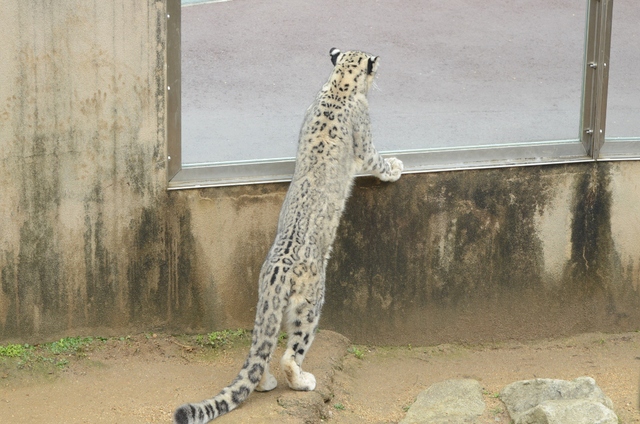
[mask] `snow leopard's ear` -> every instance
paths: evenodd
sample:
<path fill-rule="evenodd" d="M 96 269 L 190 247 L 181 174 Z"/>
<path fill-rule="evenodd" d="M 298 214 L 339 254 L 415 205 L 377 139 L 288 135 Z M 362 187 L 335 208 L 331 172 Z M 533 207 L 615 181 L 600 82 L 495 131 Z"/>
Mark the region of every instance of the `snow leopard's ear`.
<path fill-rule="evenodd" d="M 330 51 L 331 62 L 332 62 L 334 66 L 335 66 L 341 53 L 339 49 L 337 48 L 332 48 Z"/>
<path fill-rule="evenodd" d="M 367 71 L 368 76 L 377 70 L 377 65 L 379 57 L 378 56 L 374 56 L 369 58 L 368 62 Z"/>

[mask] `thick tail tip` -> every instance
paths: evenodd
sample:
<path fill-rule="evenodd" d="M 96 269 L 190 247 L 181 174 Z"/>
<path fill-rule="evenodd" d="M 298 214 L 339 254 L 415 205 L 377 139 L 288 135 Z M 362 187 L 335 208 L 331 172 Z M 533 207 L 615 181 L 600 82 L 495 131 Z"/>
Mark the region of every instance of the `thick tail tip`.
<path fill-rule="evenodd" d="M 173 419 L 174 424 L 190 424 L 190 418 L 189 420 L 190 415 L 193 416 L 190 405 L 189 404 L 185 404 L 176 409 Z"/>

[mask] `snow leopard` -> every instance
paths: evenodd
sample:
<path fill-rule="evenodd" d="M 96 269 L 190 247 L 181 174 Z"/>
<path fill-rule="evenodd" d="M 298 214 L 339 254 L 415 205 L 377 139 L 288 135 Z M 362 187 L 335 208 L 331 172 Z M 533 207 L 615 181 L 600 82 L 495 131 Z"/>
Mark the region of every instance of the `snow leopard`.
<path fill-rule="evenodd" d="M 268 368 L 282 327 L 288 334 L 287 346 L 280 363 L 289 387 L 294 390 L 309 391 L 316 389 L 316 380 L 313 374 L 302 370 L 303 361 L 314 339 L 325 295 L 325 280 L 326 270 L 339 222 L 357 174 L 369 173 L 383 181 L 393 182 L 399 179 L 403 170 L 403 163 L 398 158 L 382 158 L 372 143 L 368 102 L 368 93 L 373 83 L 380 61 L 378 57 L 359 51 L 342 52 L 336 48 L 331 48 L 330 57 L 334 66 L 330 76 L 306 112 L 300 132 L 294 172 L 279 217 L 276 236 L 259 274 L 259 293 L 251 345 L 247 358 L 235 380 L 214 397 L 201 402 L 182 405 L 174 413 L 175 424 L 205 423 L 236 408 L 254 391 L 268 391 L 277 387 L 277 381 Z"/>

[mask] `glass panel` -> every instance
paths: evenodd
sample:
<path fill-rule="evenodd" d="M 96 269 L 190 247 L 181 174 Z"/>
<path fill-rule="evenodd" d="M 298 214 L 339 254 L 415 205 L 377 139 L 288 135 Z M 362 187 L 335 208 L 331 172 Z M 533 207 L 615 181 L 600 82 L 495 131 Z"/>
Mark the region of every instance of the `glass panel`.
<path fill-rule="evenodd" d="M 613 7 L 613 14 L 609 77 L 606 138 L 629 137 L 640 137 L 640 72 L 637 71 L 640 67 L 640 6 L 637 0 L 615 0 Z"/>
<path fill-rule="evenodd" d="M 376 88 L 369 94 L 374 142 L 382 151 L 414 149 L 464 147 L 578 138 L 586 5 L 586 0 L 568 0 L 548 2 L 517 0 L 387 1 L 287 0 L 246 0 L 191 5 L 182 9 L 182 137 L 183 163 L 197 163 L 294 157 L 299 129 L 305 111 L 331 71 L 329 48 L 361 49 L 382 57 Z"/>

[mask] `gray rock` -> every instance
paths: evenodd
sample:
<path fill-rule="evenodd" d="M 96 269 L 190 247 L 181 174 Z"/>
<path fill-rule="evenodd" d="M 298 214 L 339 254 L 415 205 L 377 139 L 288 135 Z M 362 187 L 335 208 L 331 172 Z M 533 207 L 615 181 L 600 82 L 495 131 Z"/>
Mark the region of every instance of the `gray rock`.
<path fill-rule="evenodd" d="M 523 424 L 600 423 L 604 424 L 617 423 L 617 418 L 613 410 L 613 404 L 597 385 L 594 379 L 589 377 L 581 377 L 571 381 L 548 379 L 539 379 L 515 382 L 505 387 L 501 393 L 501 398 L 508 410 L 511 418 L 517 424 Z"/>
<path fill-rule="evenodd" d="M 610 409 L 601 403 L 586 399 L 576 399 L 572 400 L 548 400 L 522 414 L 516 422 L 518 424 L 564 424 L 568 423 L 575 424 L 618 424 L 618 419 L 615 413 Z"/>
<path fill-rule="evenodd" d="M 416 401 L 410 408 L 406 416 L 399 424 L 443 424 L 474 423 L 479 416 L 484 412 L 485 406 L 482 395 L 482 388 L 479 382 L 469 379 L 448 380 L 434 384 L 419 394 Z"/>

